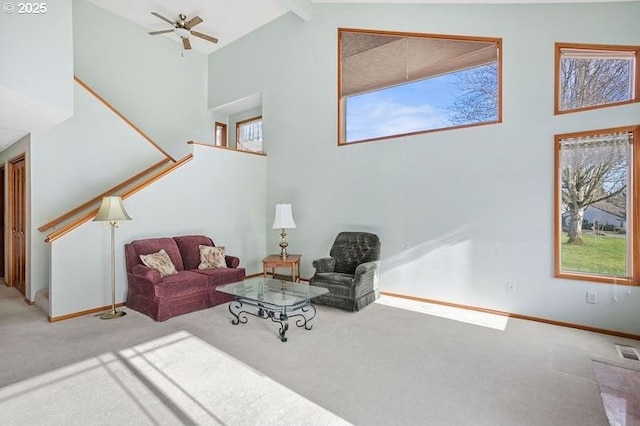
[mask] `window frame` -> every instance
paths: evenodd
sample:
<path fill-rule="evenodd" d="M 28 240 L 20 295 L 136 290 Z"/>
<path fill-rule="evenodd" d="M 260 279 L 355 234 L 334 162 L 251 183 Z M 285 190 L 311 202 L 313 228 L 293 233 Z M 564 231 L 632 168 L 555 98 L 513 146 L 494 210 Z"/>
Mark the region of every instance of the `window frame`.
<path fill-rule="evenodd" d="M 235 145 L 236 150 L 248 152 L 253 152 L 260 153 L 264 152 L 263 139 L 260 140 L 261 146 L 261 151 L 253 151 L 241 148 L 239 140 L 240 136 L 240 127 L 244 124 L 259 120 L 262 124 L 263 116 L 261 115 L 256 116 L 238 121 L 236 122 L 235 131 L 235 141 L 236 147 Z"/>
<path fill-rule="evenodd" d="M 640 102 L 640 46 L 618 45 L 584 44 L 576 43 L 555 42 L 555 49 L 554 72 L 554 115 L 558 115 L 611 107 Z M 602 104 L 563 110 L 560 109 L 561 81 L 560 75 L 561 69 L 562 49 L 566 49 L 590 51 L 632 52 L 635 56 L 635 67 L 631 70 L 634 74 L 632 81 L 633 86 L 630 91 L 631 96 L 630 100 Z"/>
<path fill-rule="evenodd" d="M 346 146 L 369 142 L 400 138 L 410 136 L 480 126 L 498 124 L 502 123 L 502 92 L 502 81 L 503 57 L 502 38 L 491 37 L 469 36 L 422 33 L 349 28 L 338 27 L 337 32 L 337 98 L 338 102 L 337 111 L 337 146 Z M 345 32 L 389 36 L 412 37 L 428 38 L 458 41 L 470 41 L 492 43 L 496 43 L 497 55 L 497 120 L 432 129 L 377 137 L 347 142 L 346 137 L 346 97 L 342 95 L 342 39 L 340 35 Z"/>
<path fill-rule="evenodd" d="M 558 134 L 554 136 L 554 210 L 553 214 L 554 226 L 554 277 L 559 278 L 613 284 L 636 286 L 640 285 L 640 239 L 637 235 L 640 231 L 640 170 L 640 125 Z M 582 272 L 564 271 L 561 268 L 562 220 L 561 208 L 562 204 L 560 163 L 560 143 L 563 139 L 602 135 L 622 132 L 632 133 L 633 143 L 632 155 L 630 159 L 630 171 L 632 175 L 629 180 L 632 186 L 631 191 L 627 191 L 632 209 L 627 216 L 628 238 L 632 240 L 629 246 L 629 277 L 616 277 Z"/>
<path fill-rule="evenodd" d="M 218 146 L 225 147 L 227 147 L 227 141 L 228 137 L 227 132 L 227 124 L 225 123 L 219 122 L 215 122 L 214 125 L 214 144 Z M 218 139 L 217 134 L 219 128 L 221 136 L 220 140 L 220 144 L 218 144 Z"/>

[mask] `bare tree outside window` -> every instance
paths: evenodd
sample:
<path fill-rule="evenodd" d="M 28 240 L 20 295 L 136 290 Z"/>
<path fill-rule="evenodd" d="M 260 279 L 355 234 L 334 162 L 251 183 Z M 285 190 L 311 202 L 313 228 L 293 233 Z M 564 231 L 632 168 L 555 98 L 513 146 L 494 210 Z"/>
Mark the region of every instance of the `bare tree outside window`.
<path fill-rule="evenodd" d="M 627 133 L 598 136 L 560 139 L 561 196 L 563 213 L 568 217 L 567 244 L 583 244 L 582 233 L 584 214 L 587 207 L 602 201 L 618 198 L 618 204 L 626 217 L 626 201 L 621 196 L 625 194 L 628 183 L 628 175 L 631 135 Z"/>
<path fill-rule="evenodd" d="M 493 63 L 473 68 L 465 73 L 459 73 L 455 75 L 456 80 L 454 86 L 458 89 L 452 103 L 445 108 L 449 111 L 449 120 L 453 126 L 473 123 L 497 121 L 498 107 L 498 70 L 497 63 Z"/>
<path fill-rule="evenodd" d="M 637 101 L 638 93 L 636 69 L 640 46 L 609 46 L 556 43 L 556 113 L 562 113 L 602 107 Z"/>
<path fill-rule="evenodd" d="M 623 102 L 631 99 L 630 75 L 632 64 L 630 60 L 610 59 L 563 58 L 561 62 L 561 79 L 560 110 L 571 110 L 591 106 Z"/>

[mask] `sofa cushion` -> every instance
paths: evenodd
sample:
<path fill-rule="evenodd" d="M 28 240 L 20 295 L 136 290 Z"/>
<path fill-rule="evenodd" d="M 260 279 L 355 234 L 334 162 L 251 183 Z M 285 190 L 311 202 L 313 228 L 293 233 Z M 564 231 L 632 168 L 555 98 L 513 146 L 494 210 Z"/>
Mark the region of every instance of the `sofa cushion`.
<path fill-rule="evenodd" d="M 164 249 L 174 265 L 177 271 L 185 270 L 179 248 L 175 241 L 171 238 L 151 238 L 149 239 L 144 239 L 132 241 L 130 244 L 134 247 L 136 255 L 144 255 L 158 252 L 162 249 Z"/>
<path fill-rule="evenodd" d="M 354 281 L 354 276 L 349 274 L 339 273 L 316 273 L 310 282 L 311 286 L 312 285 L 329 289 L 331 294 L 343 297 L 350 297 L 352 293 L 352 289 Z"/>
<path fill-rule="evenodd" d="M 200 293 L 205 293 L 209 290 L 209 285 L 207 277 L 190 271 L 181 271 L 176 274 L 167 276 L 154 285 L 154 292 L 156 297 L 161 298 L 175 298 Z"/>
<path fill-rule="evenodd" d="M 202 235 L 187 235 L 185 236 L 172 237 L 181 254 L 183 262 L 183 269 L 188 270 L 197 269 L 200 263 L 200 254 L 199 245 L 214 246 L 213 242 L 209 237 Z"/>
<path fill-rule="evenodd" d="M 217 286 L 242 281 L 245 279 L 245 268 L 211 268 L 209 269 L 203 269 L 193 270 L 194 273 L 197 273 L 208 278 L 208 281 L 211 286 Z"/>
<path fill-rule="evenodd" d="M 150 268 L 152 268 L 158 271 L 162 277 L 177 274 L 177 271 L 174 265 L 165 250 L 162 249 L 158 252 L 145 255 L 140 255 L 140 258 L 144 265 Z"/>
<path fill-rule="evenodd" d="M 198 265 L 198 269 L 221 268 L 228 268 L 225 260 L 225 251 L 224 247 L 216 247 L 204 245 L 199 245 L 200 257 L 200 264 Z"/>

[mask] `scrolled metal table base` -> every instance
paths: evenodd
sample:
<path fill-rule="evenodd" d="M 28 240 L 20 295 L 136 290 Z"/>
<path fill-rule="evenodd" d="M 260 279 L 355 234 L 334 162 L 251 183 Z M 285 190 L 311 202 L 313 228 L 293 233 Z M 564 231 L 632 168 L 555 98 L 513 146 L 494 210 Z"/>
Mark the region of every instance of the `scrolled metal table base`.
<path fill-rule="evenodd" d="M 298 304 L 291 307 L 281 307 L 273 306 L 263 303 L 256 303 L 252 301 L 237 297 L 234 301 L 230 302 L 228 307 L 229 311 L 234 317 L 231 322 L 235 325 L 248 323 L 247 314 L 255 316 L 264 319 L 268 318 L 275 322 L 280 324 L 279 335 L 282 342 L 287 342 L 286 333 L 289 327 L 289 318 L 294 317 L 302 317 L 294 322 L 297 327 L 303 327 L 307 330 L 311 330 L 313 326 L 310 322 L 316 315 L 316 307 L 309 301 Z"/>

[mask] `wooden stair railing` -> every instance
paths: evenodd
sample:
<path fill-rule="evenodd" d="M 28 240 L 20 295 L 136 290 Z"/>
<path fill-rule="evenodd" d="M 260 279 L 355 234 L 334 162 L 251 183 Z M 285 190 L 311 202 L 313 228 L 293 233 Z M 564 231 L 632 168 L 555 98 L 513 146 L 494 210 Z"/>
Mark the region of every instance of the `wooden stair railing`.
<path fill-rule="evenodd" d="M 164 159 L 141 172 L 75 208 L 38 228 L 41 233 L 62 225 L 59 229 L 55 230 L 46 237 L 45 241 L 50 242 L 62 236 L 86 222 L 94 218 L 97 213 L 99 204 L 104 196 L 119 195 L 124 199 L 145 187 L 188 161 L 192 158 L 192 153 L 178 161 L 140 129 L 117 110 L 108 102 L 76 76 L 74 75 L 74 81 L 88 92 L 148 142 L 164 155 Z"/>
<path fill-rule="evenodd" d="M 167 158 L 155 164 L 134 176 L 119 184 L 105 191 L 101 194 L 95 197 L 79 206 L 60 216 L 45 224 L 38 228 L 38 231 L 44 232 L 59 225 L 59 224 L 69 220 L 94 205 L 99 203 L 104 196 L 112 195 L 135 182 L 138 181 L 155 170 L 162 167 L 171 162 L 171 160 Z"/>
<path fill-rule="evenodd" d="M 96 216 L 102 197 L 110 195 L 118 195 L 125 199 L 141 190 L 181 166 L 185 164 L 193 158 L 193 154 L 189 154 L 168 167 L 158 171 L 156 170 L 172 161 L 167 158 L 120 184 L 112 188 L 100 195 L 91 199 L 82 205 L 38 228 L 42 232 L 67 221 L 67 223 L 51 233 L 45 238 L 45 242 L 51 242 L 59 238 L 85 223 L 91 220 Z M 89 208 L 90 210 L 75 219 L 71 219 Z M 120 194 L 116 193 L 122 191 Z"/>

